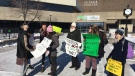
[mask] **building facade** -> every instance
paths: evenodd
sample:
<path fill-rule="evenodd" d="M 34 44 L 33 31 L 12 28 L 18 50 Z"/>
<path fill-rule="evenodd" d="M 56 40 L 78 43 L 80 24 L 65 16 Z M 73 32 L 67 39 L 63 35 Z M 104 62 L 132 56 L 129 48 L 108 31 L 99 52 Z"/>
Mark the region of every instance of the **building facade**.
<path fill-rule="evenodd" d="M 77 26 L 82 32 L 86 32 L 88 27 L 89 26 L 95 24 L 99 26 L 103 26 L 106 31 L 109 31 L 110 28 L 118 28 L 125 27 L 126 23 L 126 18 L 127 17 L 123 16 L 123 10 L 129 5 L 131 9 L 132 7 L 133 12 L 131 16 L 129 18 L 127 22 L 128 24 L 128 32 L 135 32 L 135 12 L 134 14 L 135 8 L 135 0 L 69 0 L 71 1 L 63 0 L 33 0 L 35 1 L 31 1 L 30 4 L 38 4 L 42 5 L 42 8 L 39 8 L 40 18 L 35 18 L 35 19 L 30 25 L 36 29 L 39 29 L 42 22 L 46 22 L 49 26 L 51 20 L 51 25 L 55 25 L 61 27 L 65 30 L 68 30 L 70 26 L 71 22 L 77 22 Z M 6 28 L 9 27 L 9 28 L 14 27 L 18 27 L 23 23 L 23 19 L 24 20 L 22 16 L 18 17 L 15 17 L 20 15 L 21 14 L 14 11 L 12 10 L 15 9 L 19 9 L 16 7 L 12 6 L 11 7 L 9 3 L 13 0 L 2 0 L 4 1 L 0 2 L 0 27 Z M 35 16 L 33 15 L 29 16 L 27 16 L 27 21 L 31 21 L 31 19 Z M 34 8 L 31 7 L 32 10 L 36 10 L 34 6 Z"/>

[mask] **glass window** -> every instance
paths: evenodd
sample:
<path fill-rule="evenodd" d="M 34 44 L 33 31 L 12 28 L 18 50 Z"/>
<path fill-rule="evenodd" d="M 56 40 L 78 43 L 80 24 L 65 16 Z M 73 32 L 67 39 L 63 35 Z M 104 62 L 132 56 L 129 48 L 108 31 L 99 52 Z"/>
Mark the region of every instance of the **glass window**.
<path fill-rule="evenodd" d="M 88 27 L 95 24 L 95 25 L 104 27 L 104 23 L 102 22 L 77 22 L 77 26 L 79 30 L 83 33 L 89 32 L 88 31 Z"/>

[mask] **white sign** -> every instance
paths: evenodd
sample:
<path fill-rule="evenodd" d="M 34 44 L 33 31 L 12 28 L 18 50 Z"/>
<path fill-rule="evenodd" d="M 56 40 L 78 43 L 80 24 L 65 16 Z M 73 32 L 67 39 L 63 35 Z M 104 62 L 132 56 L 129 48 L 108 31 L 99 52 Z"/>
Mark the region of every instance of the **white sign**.
<path fill-rule="evenodd" d="M 86 20 L 100 20 L 100 16 L 98 15 L 93 15 L 91 16 L 84 16 L 88 19 Z"/>
<path fill-rule="evenodd" d="M 76 57 L 79 52 L 81 45 L 81 43 L 68 38 L 65 39 L 66 44 L 65 49 L 66 47 L 66 53 L 72 56 Z"/>
<path fill-rule="evenodd" d="M 35 50 L 31 52 L 34 57 L 37 58 L 39 57 L 45 53 L 47 49 L 50 45 L 51 43 L 53 41 L 47 38 L 45 36 L 41 43 L 37 44 L 37 45 Z"/>

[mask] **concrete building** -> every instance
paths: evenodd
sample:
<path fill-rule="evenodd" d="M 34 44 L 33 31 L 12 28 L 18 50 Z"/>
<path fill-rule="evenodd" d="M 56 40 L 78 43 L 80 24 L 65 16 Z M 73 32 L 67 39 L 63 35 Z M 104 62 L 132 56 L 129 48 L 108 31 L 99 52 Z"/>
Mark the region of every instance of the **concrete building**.
<path fill-rule="evenodd" d="M 35 0 L 31 0 L 30 4 L 38 4 L 42 5 L 42 8 L 39 8 L 39 12 L 41 16 L 35 19 L 30 25 L 34 27 L 35 29 L 39 29 L 40 27 L 41 22 L 45 22 L 49 25 L 51 19 L 51 24 L 54 25 L 61 27 L 66 31 L 68 29 L 69 29 L 71 22 L 77 22 L 77 25 L 80 30 L 86 33 L 88 26 L 95 24 L 99 26 L 104 26 L 105 30 L 109 31 L 109 28 L 116 28 L 125 27 L 126 23 L 126 18 L 127 17 L 123 16 L 123 10 L 127 7 L 128 3 L 131 9 L 132 7 L 133 12 L 128 21 L 127 20 L 128 26 L 128 32 L 135 32 L 135 12 L 134 14 L 135 8 L 135 0 L 69 0 Z M 0 3 L 0 27 L 4 27 L 3 28 L 6 26 L 10 28 L 11 27 L 16 27 L 20 26 L 23 22 L 23 17 L 19 15 L 22 15 L 12 10 L 19 9 L 13 6 L 9 6 L 12 0 L 2 0 Z M 26 20 L 29 21 L 35 16 L 33 15 L 28 15 Z M 32 10 L 36 10 L 36 8 L 32 8 Z"/>

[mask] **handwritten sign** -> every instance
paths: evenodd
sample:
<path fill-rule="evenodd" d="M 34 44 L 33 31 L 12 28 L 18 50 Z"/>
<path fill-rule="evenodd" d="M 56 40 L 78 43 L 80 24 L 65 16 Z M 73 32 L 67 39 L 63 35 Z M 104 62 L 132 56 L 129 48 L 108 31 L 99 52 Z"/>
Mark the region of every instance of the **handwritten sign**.
<path fill-rule="evenodd" d="M 122 70 L 122 63 L 119 61 L 114 60 L 110 58 L 108 61 L 107 65 L 106 70 L 116 75 L 121 76 Z"/>
<path fill-rule="evenodd" d="M 66 44 L 65 49 L 66 47 L 66 53 L 72 56 L 76 57 L 79 52 L 81 45 L 81 43 L 68 38 L 65 39 Z"/>
<path fill-rule="evenodd" d="M 49 39 L 45 37 L 44 38 L 41 43 L 37 44 L 36 49 L 30 53 L 36 58 L 38 58 L 39 57 L 46 52 L 47 49 L 45 48 L 48 48 L 50 45 L 52 41 L 52 40 Z"/>
<path fill-rule="evenodd" d="M 93 56 L 97 57 L 98 55 L 99 43 L 100 39 L 98 35 L 92 34 L 83 34 L 84 41 L 83 46 L 83 54 L 86 55 Z"/>
<path fill-rule="evenodd" d="M 53 31 L 57 33 L 61 33 L 62 28 L 55 26 L 51 26 L 53 27 Z"/>

